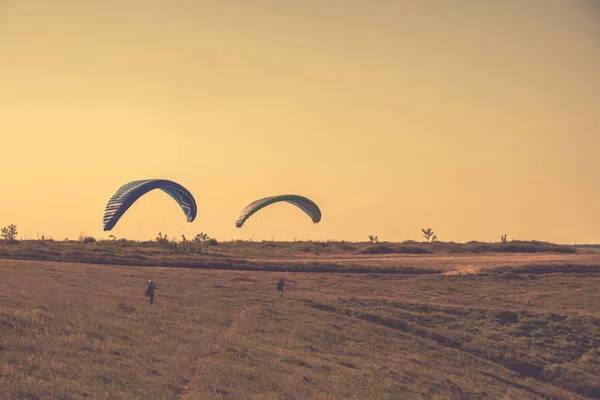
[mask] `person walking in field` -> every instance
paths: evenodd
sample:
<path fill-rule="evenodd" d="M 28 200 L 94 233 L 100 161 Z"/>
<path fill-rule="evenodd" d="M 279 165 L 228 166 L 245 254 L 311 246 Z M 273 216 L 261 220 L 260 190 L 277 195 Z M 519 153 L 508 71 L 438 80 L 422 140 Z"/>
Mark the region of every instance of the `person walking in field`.
<path fill-rule="evenodd" d="M 281 298 L 283 296 L 283 292 L 285 284 L 285 278 L 281 277 L 278 281 L 277 285 L 276 286 L 278 292 L 279 292 Z"/>
<path fill-rule="evenodd" d="M 150 280 L 149 279 L 147 288 L 144 295 L 150 298 L 150 305 L 154 304 L 153 303 L 154 297 L 154 290 L 158 288 L 152 280 Z"/>

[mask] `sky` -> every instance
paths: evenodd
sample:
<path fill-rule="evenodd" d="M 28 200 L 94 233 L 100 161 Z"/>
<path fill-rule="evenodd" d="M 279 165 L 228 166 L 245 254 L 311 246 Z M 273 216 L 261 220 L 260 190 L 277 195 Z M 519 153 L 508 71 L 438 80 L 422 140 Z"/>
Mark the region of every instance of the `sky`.
<path fill-rule="evenodd" d="M 0 0 L 0 158 L 1 164 L 0 225 L 17 224 L 21 238 L 51 237 L 76 239 L 80 235 L 150 239 L 160 232 L 179 237 L 205 232 L 219 240 L 367 240 L 371 234 L 388 241 L 421 240 L 421 228 L 433 228 L 440 241 L 498 241 L 505 232 L 509 239 L 550 241 L 560 243 L 600 243 L 600 6 L 592 0 L 476 0 L 397 0 L 253 0 L 102 0 Z M 189 224 L 176 203 L 162 191 L 152 191 L 138 200 L 111 232 L 102 232 L 102 217 L 107 200 L 122 185 L 135 179 L 168 178 L 188 188 L 196 198 L 199 216 Z M 306 195 L 320 206 L 323 216 L 318 225 L 291 204 L 277 203 L 254 214 L 241 229 L 234 226 L 240 211 L 254 199 L 285 193 Z"/>

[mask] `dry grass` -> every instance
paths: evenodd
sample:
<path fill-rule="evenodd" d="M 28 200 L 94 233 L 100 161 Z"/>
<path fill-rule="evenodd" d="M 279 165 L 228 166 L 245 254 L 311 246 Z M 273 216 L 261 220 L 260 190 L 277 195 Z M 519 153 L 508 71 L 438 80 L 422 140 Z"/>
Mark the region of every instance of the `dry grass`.
<path fill-rule="evenodd" d="M 278 298 L 274 286 L 279 273 L 250 271 L 225 271 L 179 268 L 113 266 L 35 261 L 0 260 L 0 398 L 55 399 L 103 398 L 270 399 L 448 399 L 553 399 L 600 398 L 600 276 L 594 268 L 556 273 L 552 268 L 514 267 L 467 275 L 420 274 L 414 275 L 286 273 L 289 283 L 284 298 Z M 159 287 L 153 307 L 143 295 L 147 279 L 155 279 Z"/>
<path fill-rule="evenodd" d="M 465 243 L 392 243 L 312 242 L 253 242 L 237 241 L 203 246 L 193 243 L 173 243 L 141 242 L 121 240 L 117 241 L 67 242 L 33 240 L 19 242 L 15 245 L 10 245 L 0 240 L 0 258 L 54 261 L 79 262 L 99 264 L 201 268 L 232 270 L 315 272 L 410 273 L 450 273 L 454 271 L 475 272 L 482 269 L 504 266 L 529 264 L 544 265 L 600 265 L 600 252 L 534 241 L 528 242 L 488 243 L 473 242 Z"/>

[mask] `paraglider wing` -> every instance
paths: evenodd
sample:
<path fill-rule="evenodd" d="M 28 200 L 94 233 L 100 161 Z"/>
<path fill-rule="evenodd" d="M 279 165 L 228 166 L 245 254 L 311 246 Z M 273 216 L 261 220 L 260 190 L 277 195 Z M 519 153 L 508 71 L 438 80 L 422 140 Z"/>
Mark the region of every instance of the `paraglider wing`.
<path fill-rule="evenodd" d="M 274 203 L 283 201 L 295 205 L 307 214 L 312 219 L 313 223 L 318 223 L 321 219 L 321 212 L 318 206 L 314 202 L 307 198 L 299 195 L 281 195 L 277 196 L 272 196 L 257 200 L 251 203 L 243 209 L 239 217 L 236 221 L 236 227 L 240 228 L 248 218 L 259 210 Z"/>
<path fill-rule="evenodd" d="M 196 217 L 197 209 L 195 199 L 189 191 L 178 183 L 172 181 L 160 179 L 149 179 L 129 182 L 118 189 L 108 202 L 103 216 L 104 231 L 110 231 L 122 216 L 137 199 L 152 190 L 159 189 L 163 191 L 173 198 L 179 205 L 183 211 L 186 217 L 188 222 L 192 222 Z"/>

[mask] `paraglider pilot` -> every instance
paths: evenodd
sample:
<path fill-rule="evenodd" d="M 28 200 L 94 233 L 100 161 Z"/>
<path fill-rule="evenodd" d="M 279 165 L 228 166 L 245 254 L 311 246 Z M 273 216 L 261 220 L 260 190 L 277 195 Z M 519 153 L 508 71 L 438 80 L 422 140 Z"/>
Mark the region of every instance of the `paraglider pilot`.
<path fill-rule="evenodd" d="M 283 296 L 283 292 L 285 284 L 285 278 L 282 277 L 278 280 L 276 288 L 280 295 L 280 297 Z"/>
<path fill-rule="evenodd" d="M 154 296 L 154 290 L 158 288 L 152 280 L 150 280 L 149 279 L 147 288 L 144 295 L 150 298 L 150 302 L 151 306 L 153 304 Z"/>

